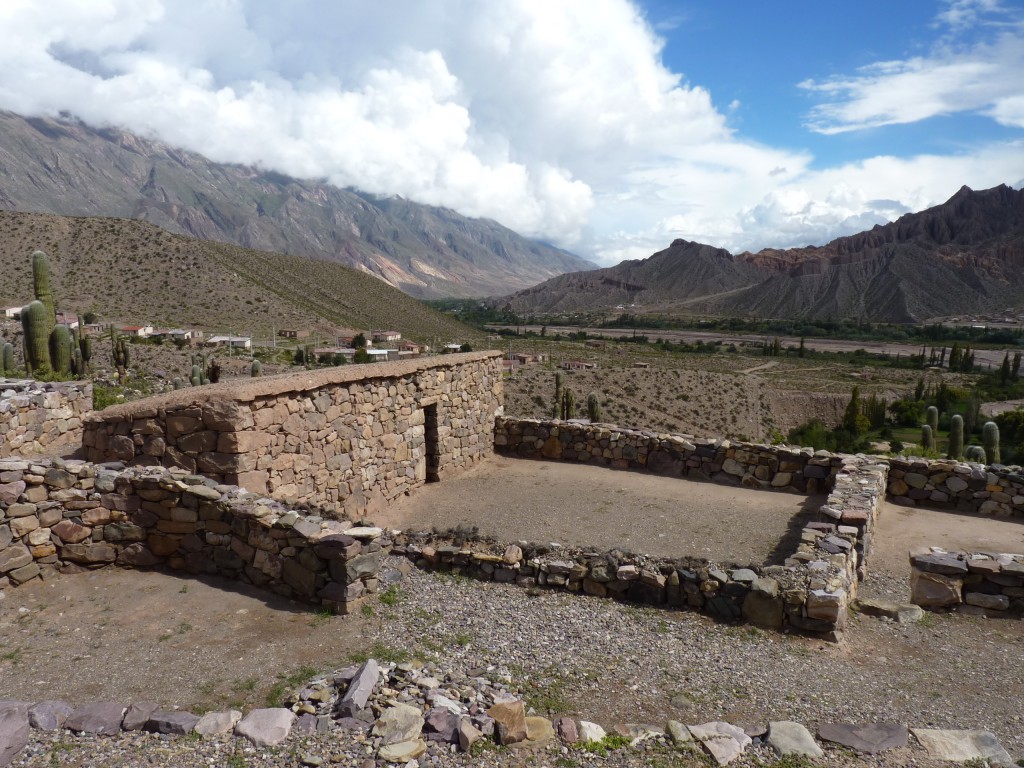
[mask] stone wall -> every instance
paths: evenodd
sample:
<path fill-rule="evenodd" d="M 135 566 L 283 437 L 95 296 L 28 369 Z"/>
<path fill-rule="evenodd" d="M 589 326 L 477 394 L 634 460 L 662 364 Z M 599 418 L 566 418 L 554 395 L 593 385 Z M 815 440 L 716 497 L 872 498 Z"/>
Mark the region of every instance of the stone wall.
<path fill-rule="evenodd" d="M 154 468 L 110 468 L 76 460 L 0 460 L 0 588 L 62 573 L 114 564 L 127 567 L 162 567 L 197 574 L 215 574 L 268 589 L 301 602 L 326 606 L 340 613 L 348 613 L 365 593 L 376 591 L 380 556 L 379 531 L 291 509 L 277 502 L 176 469 Z"/>
<path fill-rule="evenodd" d="M 314 503 L 338 515 L 350 517 L 375 511 L 430 479 L 441 479 L 493 454 L 494 419 L 504 408 L 500 352 L 483 352 L 369 365 L 348 366 L 190 388 L 107 409 L 86 418 L 83 440 L 85 459 L 96 462 L 119 460 L 132 465 L 177 467 L 283 500 Z"/>
<path fill-rule="evenodd" d="M 821 511 L 821 521 L 811 523 L 802 531 L 799 545 L 783 565 L 762 566 L 716 563 L 694 557 L 654 558 L 615 551 L 512 544 L 425 532 L 395 534 L 390 552 L 407 557 L 420 567 L 447 570 L 476 578 L 514 584 L 527 588 L 555 588 L 588 595 L 701 611 L 723 620 L 743 620 L 759 626 L 828 634 L 844 627 L 850 602 L 856 597 L 858 579 L 864 576 L 864 562 L 885 489 L 886 467 L 861 457 L 843 457 L 834 477 L 834 487 Z"/>
<path fill-rule="evenodd" d="M 911 573 L 911 601 L 924 609 L 956 609 L 962 612 L 991 616 L 1021 615 L 1024 611 L 1024 555 L 962 552 L 948 552 L 937 547 L 915 549 L 910 553 Z"/>
<path fill-rule="evenodd" d="M 0 458 L 12 456 L 29 456 L 75 450 L 81 445 L 83 416 L 92 410 L 92 383 L 87 381 L 57 382 L 42 382 L 31 380 L 0 379 Z"/>
<path fill-rule="evenodd" d="M 495 427 L 495 450 L 500 453 L 527 458 L 578 462 L 620 469 L 640 470 L 660 475 L 708 479 L 712 481 L 761 489 L 794 490 L 805 494 L 822 493 L 831 487 L 843 459 L 824 451 L 754 444 L 622 428 L 611 425 L 532 419 L 498 418 Z"/>
<path fill-rule="evenodd" d="M 1024 478 L 1019 467 L 990 466 L 951 460 L 906 459 L 894 458 L 888 460 L 890 467 L 888 491 L 894 502 L 910 506 L 921 505 L 936 508 L 1003 517 L 1024 517 Z"/>

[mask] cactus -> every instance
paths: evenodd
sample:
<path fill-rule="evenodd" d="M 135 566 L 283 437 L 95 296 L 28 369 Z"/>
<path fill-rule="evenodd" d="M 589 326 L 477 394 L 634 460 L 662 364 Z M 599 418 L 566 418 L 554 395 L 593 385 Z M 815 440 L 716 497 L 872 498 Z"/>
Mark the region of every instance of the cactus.
<path fill-rule="evenodd" d="M 182 389 L 184 385 L 181 377 L 174 377 L 172 381 L 172 386 L 174 390 Z"/>
<path fill-rule="evenodd" d="M 192 386 L 197 387 L 203 384 L 202 370 L 198 364 L 193 364 L 191 371 L 190 380 Z"/>
<path fill-rule="evenodd" d="M 80 349 L 74 346 L 73 341 L 70 348 L 71 366 L 71 373 L 77 377 L 85 376 L 84 363 Z"/>
<path fill-rule="evenodd" d="M 206 371 L 206 383 L 216 383 L 220 380 L 221 368 L 219 364 L 214 358 L 210 363 Z"/>
<path fill-rule="evenodd" d="M 49 326 L 51 327 L 56 324 L 55 302 L 50 286 L 49 263 L 47 255 L 41 251 L 35 251 L 32 255 L 32 262 L 34 293 L 36 300 L 40 301 L 45 308 Z"/>
<path fill-rule="evenodd" d="M 949 445 L 948 458 L 955 459 L 961 458 L 963 454 L 964 432 L 964 419 L 958 414 L 952 416 L 950 422 Z"/>
<path fill-rule="evenodd" d="M 985 423 L 982 430 L 984 447 L 987 459 L 990 464 L 1001 464 L 999 426 L 994 422 L 990 421 Z"/>
<path fill-rule="evenodd" d="M 969 461 L 985 464 L 987 463 L 986 458 L 985 451 L 983 447 L 976 445 L 970 445 L 965 451 L 965 459 Z"/>
<path fill-rule="evenodd" d="M 82 360 L 82 374 L 85 375 L 89 373 L 92 347 L 91 338 L 87 336 L 79 336 L 79 348 Z"/>
<path fill-rule="evenodd" d="M 928 406 L 926 413 L 926 423 L 931 427 L 933 434 L 937 434 L 938 426 L 939 412 L 937 406 Z"/>
<path fill-rule="evenodd" d="M 22 310 L 21 316 L 24 333 L 25 357 L 27 373 L 31 376 L 34 371 L 48 369 L 50 365 L 48 345 L 49 329 L 47 322 L 47 311 L 42 302 L 35 300 Z"/>
<path fill-rule="evenodd" d="M 67 327 L 63 325 L 57 325 L 51 330 L 48 341 L 51 369 L 61 376 L 68 376 L 71 371 L 71 343 L 70 334 Z"/>
<path fill-rule="evenodd" d="M 576 405 L 575 396 L 571 389 L 565 388 L 563 394 L 563 401 L 561 418 L 564 420 L 575 418 L 576 412 Z"/>
<path fill-rule="evenodd" d="M 588 393 L 587 402 L 588 419 L 593 423 L 599 422 L 601 417 L 600 406 L 598 397 L 595 392 Z"/>
<path fill-rule="evenodd" d="M 111 327 L 112 355 L 112 362 L 117 370 L 120 382 L 123 387 L 127 378 L 127 369 L 130 364 L 130 347 L 127 339 L 119 336 Z"/>
<path fill-rule="evenodd" d="M 250 373 L 251 377 L 258 377 L 262 375 L 262 365 L 260 360 L 254 359 L 251 364 L 250 369 Z"/>
<path fill-rule="evenodd" d="M 2 352 L 2 357 L 0 357 L 0 361 L 2 361 L 2 367 L 5 374 L 13 374 L 16 369 L 16 365 L 14 355 L 14 346 L 9 342 L 3 343 Z"/>
<path fill-rule="evenodd" d="M 934 450 L 934 441 L 933 428 L 928 424 L 922 425 L 921 438 L 921 445 L 924 450 Z"/>
<path fill-rule="evenodd" d="M 563 397 L 564 381 L 564 375 L 559 371 L 555 373 L 555 393 L 552 414 L 555 419 L 560 418 L 564 409 Z"/>

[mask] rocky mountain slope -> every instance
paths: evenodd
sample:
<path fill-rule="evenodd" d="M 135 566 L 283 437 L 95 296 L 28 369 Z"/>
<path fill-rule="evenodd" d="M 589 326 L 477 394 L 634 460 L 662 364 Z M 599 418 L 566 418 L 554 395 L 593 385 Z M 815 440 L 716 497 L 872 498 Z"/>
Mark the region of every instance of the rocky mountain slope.
<path fill-rule="evenodd" d="M 946 315 L 990 311 L 1021 303 L 1024 288 L 1024 192 L 1004 185 L 980 192 L 964 187 L 945 203 L 849 237 L 839 238 L 823 246 L 733 255 L 719 249 L 677 239 L 671 247 L 641 261 L 626 261 L 614 267 L 589 273 L 564 275 L 498 301 L 500 305 L 523 311 L 550 312 L 611 309 L 625 303 L 641 305 L 645 311 L 834 319 L 848 318 L 868 321 L 911 322 Z"/>
<path fill-rule="evenodd" d="M 567 252 L 523 237 L 493 221 L 466 218 L 451 210 L 415 204 L 401 199 L 384 199 L 311 181 L 301 181 L 255 168 L 214 163 L 204 157 L 119 130 L 96 130 L 76 121 L 27 118 L 0 111 L 0 209 L 143 219 L 176 233 L 258 249 L 323 259 L 361 269 L 416 297 L 477 296 L 510 292 L 570 270 L 588 269 L 594 265 Z"/>
<path fill-rule="evenodd" d="M 248 334 L 267 339 L 275 328 L 315 329 L 328 338 L 335 328 L 367 329 L 388 326 L 421 343 L 480 340 L 481 335 L 364 272 L 322 260 L 260 251 L 170 233 L 152 224 L 129 219 L 74 217 L 0 211 L 0 306 L 22 306 L 32 299 L 31 251 L 41 248 L 50 255 L 53 286 L 60 307 L 81 313 L 92 309 L 105 322 L 117 321 L 202 328 L 215 331 Z"/>

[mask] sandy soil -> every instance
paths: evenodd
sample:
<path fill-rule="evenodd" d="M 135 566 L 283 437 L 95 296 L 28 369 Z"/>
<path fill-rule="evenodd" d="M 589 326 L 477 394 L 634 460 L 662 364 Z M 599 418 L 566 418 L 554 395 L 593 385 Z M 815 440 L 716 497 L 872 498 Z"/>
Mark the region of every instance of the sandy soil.
<path fill-rule="evenodd" d="M 938 546 L 951 551 L 967 550 L 993 552 L 1024 553 L 1024 520 L 1003 519 L 977 515 L 956 514 L 945 511 L 906 507 L 886 503 L 880 513 L 874 538 L 874 546 L 868 562 L 871 570 L 880 570 L 896 575 L 903 575 L 909 580 L 909 570 L 908 551 L 915 546 Z"/>
<path fill-rule="evenodd" d="M 451 528 L 460 525 L 477 525 L 482 533 L 505 541 L 556 542 L 567 545 L 619 548 L 665 557 L 693 556 L 745 565 L 782 561 L 792 550 L 805 520 L 813 519 L 824 500 L 780 492 L 766 492 L 581 465 L 497 457 L 458 477 L 428 486 L 403 499 L 373 521 L 393 528 Z"/>
<path fill-rule="evenodd" d="M 8 591 L 0 604 L 0 698 L 63 698 L 76 703 L 90 699 L 153 700 L 162 705 L 201 709 L 243 705 L 245 709 L 264 705 L 274 683 L 302 672 L 304 678 L 336 667 L 361 646 L 365 622 L 362 616 L 338 617 L 322 614 L 271 594 L 220 579 L 110 569 L 58 577 L 46 582 L 37 580 Z"/>

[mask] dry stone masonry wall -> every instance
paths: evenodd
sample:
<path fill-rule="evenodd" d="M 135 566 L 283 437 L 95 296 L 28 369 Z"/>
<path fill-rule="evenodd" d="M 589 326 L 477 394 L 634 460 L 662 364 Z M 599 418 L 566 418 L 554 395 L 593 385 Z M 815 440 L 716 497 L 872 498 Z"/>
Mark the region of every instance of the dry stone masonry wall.
<path fill-rule="evenodd" d="M 32 380 L 0 379 L 0 458 L 12 456 L 30 456 L 53 452 L 63 448 L 74 450 L 81 444 L 83 431 L 83 418 L 93 407 L 91 382 L 40 382 Z"/>
<path fill-rule="evenodd" d="M 441 479 L 493 454 L 494 419 L 504 407 L 500 352 L 454 354 L 440 358 L 335 368 L 182 390 L 94 413 L 86 420 L 83 441 L 85 457 L 93 462 L 122 461 L 131 465 L 177 467 L 283 500 L 314 503 L 341 516 L 355 516 L 375 511 L 430 479 Z"/>
<path fill-rule="evenodd" d="M 991 466 L 948 460 L 906 459 L 893 458 L 888 460 L 890 467 L 888 491 L 894 502 L 910 506 L 918 505 L 1000 517 L 1024 517 L 1024 478 L 1019 467 Z"/>
<path fill-rule="evenodd" d="M 757 489 L 792 490 L 807 494 L 822 493 L 831 487 L 842 462 L 842 458 L 823 451 L 762 445 L 622 428 L 611 425 L 502 417 L 495 421 L 495 450 L 500 453 L 524 458 L 578 462 L 620 469 L 639 470 L 667 476 L 699 478 Z"/>
<path fill-rule="evenodd" d="M 93 465 L 82 461 L 0 459 L 0 589 L 58 573 L 114 565 L 129 567 L 163 567 L 195 574 L 215 574 L 268 589 L 304 603 L 322 605 L 340 613 L 349 613 L 365 594 L 376 591 L 380 557 L 379 530 L 294 510 L 282 503 L 176 469 Z"/>
<path fill-rule="evenodd" d="M 857 594 L 858 579 L 864 576 L 864 561 L 885 489 L 886 467 L 861 457 L 843 457 L 835 472 L 834 487 L 821 509 L 821 520 L 805 527 L 797 548 L 783 565 L 760 566 L 713 563 L 699 558 L 658 559 L 616 551 L 602 551 L 513 544 L 423 532 L 395 534 L 390 552 L 407 557 L 419 567 L 451 571 L 480 579 L 514 584 L 526 588 L 555 588 L 588 595 L 701 611 L 723 620 L 745 620 L 755 625 L 777 629 L 790 628 L 808 632 L 829 633 L 844 627 L 849 605 Z"/>
<path fill-rule="evenodd" d="M 949 552 L 937 547 L 927 547 L 910 552 L 911 574 L 911 601 L 927 609 L 956 609 L 962 612 L 991 616 L 1021 615 L 1024 611 L 1024 554 Z"/>

